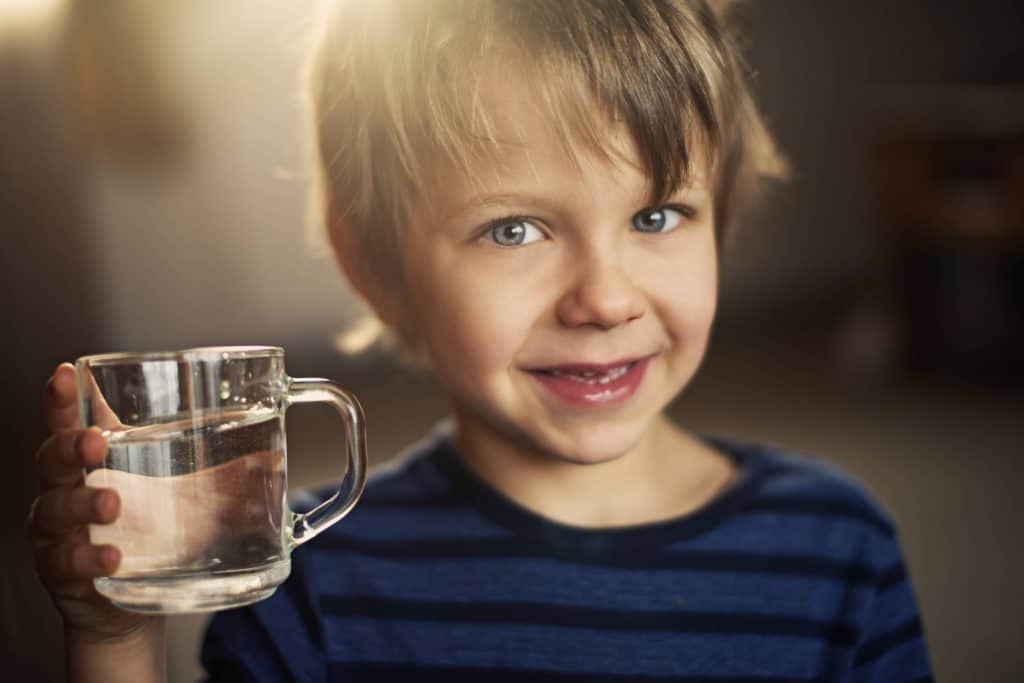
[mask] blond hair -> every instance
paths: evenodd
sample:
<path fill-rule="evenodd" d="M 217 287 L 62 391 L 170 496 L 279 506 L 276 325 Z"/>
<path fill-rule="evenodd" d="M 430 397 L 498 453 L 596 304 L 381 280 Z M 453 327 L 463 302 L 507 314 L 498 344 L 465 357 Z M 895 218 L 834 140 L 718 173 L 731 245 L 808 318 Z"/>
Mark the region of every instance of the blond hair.
<path fill-rule="evenodd" d="M 625 126 L 650 177 L 650 204 L 658 204 L 688 181 L 695 150 L 704 150 L 711 175 L 716 233 L 720 244 L 728 240 L 742 211 L 751 204 L 763 177 L 784 175 L 784 167 L 750 95 L 746 68 L 729 24 L 727 2 L 708 3 L 703 0 L 341 0 L 328 4 L 308 64 L 308 92 L 317 160 L 314 206 L 321 219 L 329 214 L 342 218 L 329 226 L 331 241 L 357 249 L 369 272 L 382 279 L 396 277 L 397 239 L 412 197 L 430 197 L 431 173 L 440 159 L 470 179 L 476 161 L 495 153 L 494 121 L 480 99 L 483 81 L 499 62 L 529 66 L 520 76 L 529 79 L 539 106 L 574 160 L 578 145 L 607 157 L 606 133 L 609 120 Z"/>

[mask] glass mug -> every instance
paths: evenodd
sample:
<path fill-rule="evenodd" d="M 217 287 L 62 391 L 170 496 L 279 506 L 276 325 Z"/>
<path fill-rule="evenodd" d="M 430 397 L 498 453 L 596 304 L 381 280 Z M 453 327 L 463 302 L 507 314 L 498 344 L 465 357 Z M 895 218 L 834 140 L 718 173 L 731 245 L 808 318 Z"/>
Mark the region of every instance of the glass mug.
<path fill-rule="evenodd" d="M 367 473 L 363 411 L 355 398 L 327 379 L 292 379 L 284 373 L 284 350 L 277 347 L 207 347 L 174 352 L 87 355 L 76 360 L 79 416 L 83 427 L 99 426 L 110 444 L 104 463 L 86 472 L 86 485 L 116 489 L 121 499 L 121 513 L 111 525 L 89 525 L 91 543 L 117 545 L 123 558 L 116 574 L 95 579 L 96 589 L 122 609 L 147 613 L 203 612 L 239 606 L 268 598 L 290 573 L 290 552 L 346 515 L 361 495 Z M 305 514 L 295 513 L 287 506 L 285 412 L 290 404 L 325 401 L 335 407 L 346 424 L 347 469 L 336 494 Z"/>

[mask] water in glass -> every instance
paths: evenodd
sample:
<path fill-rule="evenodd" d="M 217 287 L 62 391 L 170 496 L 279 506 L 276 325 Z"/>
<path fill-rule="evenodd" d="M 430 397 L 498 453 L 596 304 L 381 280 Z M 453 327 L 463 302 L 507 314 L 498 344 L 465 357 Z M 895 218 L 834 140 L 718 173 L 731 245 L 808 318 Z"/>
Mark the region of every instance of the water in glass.
<path fill-rule="evenodd" d="M 283 414 L 265 407 L 245 410 L 220 410 L 188 415 L 187 419 L 112 430 L 108 435 L 110 450 L 103 465 L 87 474 L 86 485 L 115 489 L 121 497 L 121 515 L 112 525 L 90 525 L 90 539 L 95 544 L 110 543 L 120 548 L 123 560 L 116 574 L 96 581 L 96 589 L 120 606 L 137 611 L 181 612 L 202 611 L 240 605 L 268 597 L 291 569 L 286 548 L 285 464 Z"/>

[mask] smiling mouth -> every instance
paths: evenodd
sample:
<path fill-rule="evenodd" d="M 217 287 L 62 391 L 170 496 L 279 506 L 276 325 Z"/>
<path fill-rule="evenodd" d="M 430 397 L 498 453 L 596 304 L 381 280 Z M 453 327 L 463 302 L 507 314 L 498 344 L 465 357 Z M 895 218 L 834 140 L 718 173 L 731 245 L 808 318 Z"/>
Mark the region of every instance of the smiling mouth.
<path fill-rule="evenodd" d="M 651 356 L 645 356 L 604 364 L 583 363 L 565 364 L 528 370 L 545 393 L 571 405 L 584 407 L 611 406 L 624 402 L 637 391 L 643 381 Z"/>
<path fill-rule="evenodd" d="M 538 368 L 527 369 L 531 373 L 553 377 L 563 378 L 582 383 L 591 384 L 607 384 L 615 381 L 624 376 L 639 363 L 649 358 L 649 356 L 641 356 L 605 364 L 593 363 L 570 363 Z"/>
<path fill-rule="evenodd" d="M 533 370 L 533 372 L 554 377 L 564 378 L 584 384 L 601 385 L 609 384 L 626 375 L 639 361 L 628 361 L 621 364 L 608 366 L 598 369 L 581 369 L 569 367 L 564 367 L 548 369 Z"/>

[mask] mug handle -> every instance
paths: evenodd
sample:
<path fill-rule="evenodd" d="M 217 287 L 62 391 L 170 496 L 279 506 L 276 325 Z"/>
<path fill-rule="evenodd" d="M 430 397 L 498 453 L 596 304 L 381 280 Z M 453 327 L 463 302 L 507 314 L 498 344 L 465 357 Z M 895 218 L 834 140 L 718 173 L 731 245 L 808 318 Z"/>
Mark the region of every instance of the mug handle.
<path fill-rule="evenodd" d="M 365 485 L 367 463 L 366 442 L 363 410 L 355 397 L 345 391 L 332 381 L 320 378 L 286 378 L 287 392 L 284 402 L 285 411 L 291 404 L 321 402 L 332 404 L 341 416 L 346 425 L 347 471 L 335 494 L 305 514 L 292 512 L 288 544 L 289 551 L 309 540 L 347 515 L 359 498 Z"/>

